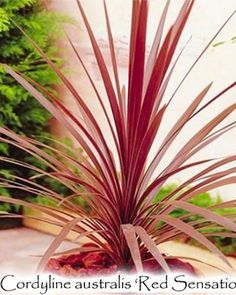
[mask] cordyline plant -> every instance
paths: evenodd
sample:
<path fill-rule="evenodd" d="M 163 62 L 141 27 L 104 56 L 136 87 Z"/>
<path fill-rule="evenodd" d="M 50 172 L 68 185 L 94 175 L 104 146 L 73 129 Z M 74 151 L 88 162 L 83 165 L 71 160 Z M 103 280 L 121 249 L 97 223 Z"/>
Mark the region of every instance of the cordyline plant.
<path fill-rule="evenodd" d="M 219 126 L 236 108 L 236 102 L 224 109 L 185 142 L 163 170 L 155 174 L 160 163 L 181 132 L 193 118 L 197 117 L 202 111 L 210 109 L 212 104 L 235 86 L 236 82 L 229 85 L 207 102 L 203 103 L 212 83 L 206 86 L 189 104 L 166 134 L 152 157 L 150 151 L 162 125 L 168 118 L 167 111 L 173 100 L 176 93 L 209 46 L 233 15 L 229 17 L 190 67 L 171 97 L 166 97 L 166 91 L 182 52 L 176 57 L 175 53 L 182 33 L 194 4 L 194 0 L 185 0 L 175 20 L 164 35 L 164 29 L 170 1 L 166 2 L 150 52 L 146 59 L 146 42 L 148 11 L 148 1 L 133 0 L 127 87 L 121 87 L 111 26 L 105 1 L 103 1 L 112 67 L 112 71 L 109 70 L 80 1 L 76 1 L 88 33 L 106 92 L 110 110 L 106 108 L 94 81 L 77 49 L 68 36 L 68 39 L 75 54 L 82 66 L 94 91 L 94 98 L 98 100 L 110 130 L 112 139 L 105 138 L 96 114 L 92 113 L 84 99 L 58 67 L 52 63 L 36 43 L 19 28 L 58 76 L 76 102 L 82 115 L 78 117 L 64 105 L 60 99 L 29 78 L 5 65 L 5 70 L 36 98 L 72 135 L 82 148 L 84 152 L 75 152 L 77 157 L 71 157 L 63 150 L 63 145 L 58 143 L 57 148 L 47 147 L 52 153 L 45 153 L 44 144 L 33 139 L 21 136 L 6 128 L 1 127 L 2 141 L 16 146 L 41 160 L 49 166 L 51 173 L 43 171 L 36 167 L 11 159 L 2 157 L 1 160 L 13 165 L 20 165 L 38 172 L 38 177 L 49 176 L 67 186 L 73 193 L 65 199 L 55 192 L 34 182 L 16 176 L 13 180 L 2 179 L 1 185 L 10 188 L 15 188 L 56 200 L 60 206 L 54 208 L 1 197 L 1 201 L 12 202 L 37 209 L 49 216 L 43 220 L 62 228 L 40 261 L 38 270 L 44 270 L 46 266 L 55 263 L 55 270 L 66 265 L 79 274 L 95 273 L 129 269 L 140 272 L 144 270 L 162 270 L 166 272 L 180 268 L 190 270 L 192 265 L 182 263 L 179 259 L 162 254 L 157 247 L 161 243 L 189 235 L 218 256 L 229 266 L 228 261 L 215 245 L 208 240 L 209 235 L 235 236 L 236 228 L 233 214 L 224 216 L 216 214 L 216 209 L 236 206 L 234 201 L 229 201 L 207 208 L 201 208 L 188 202 L 195 195 L 236 182 L 236 168 L 226 168 L 227 164 L 235 162 L 236 156 L 231 156 L 220 159 L 206 159 L 191 162 L 192 157 L 235 126 L 236 121 Z M 198 168 L 198 172 L 189 177 L 172 192 L 156 203 L 153 201 L 159 190 L 169 178 L 194 167 Z M 67 256 L 49 260 L 70 231 L 78 233 L 78 239 L 87 236 L 92 242 L 67 252 Z M 73 203 L 73 199 L 78 196 L 84 196 L 92 210 L 91 214 Z M 178 207 L 189 212 L 177 219 L 169 214 Z M 207 232 L 207 227 L 215 227 L 216 232 Z M 116 145 L 113 153 L 110 148 L 111 140 Z M 193 221 L 189 217 L 195 215 L 200 217 Z M 42 218 L 31 216 L 37 220 Z"/>

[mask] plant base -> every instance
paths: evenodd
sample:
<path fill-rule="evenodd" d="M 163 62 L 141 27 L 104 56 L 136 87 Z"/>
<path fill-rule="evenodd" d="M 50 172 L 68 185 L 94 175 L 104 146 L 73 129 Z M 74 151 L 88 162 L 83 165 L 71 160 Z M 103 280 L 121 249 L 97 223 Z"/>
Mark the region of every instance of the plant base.
<path fill-rule="evenodd" d="M 46 267 L 45 271 L 55 273 L 58 275 L 76 277 L 104 275 L 108 275 L 115 274 L 118 270 L 118 266 L 113 262 L 111 258 L 106 252 L 102 251 L 91 252 L 81 253 L 55 258 L 50 259 Z M 184 262 L 176 258 L 170 258 L 166 257 L 166 260 L 171 270 L 186 273 L 193 275 L 196 275 L 195 269 L 193 267 L 190 263 Z M 144 271 L 151 273 L 162 273 L 162 269 L 158 263 L 155 259 L 152 258 L 143 262 Z M 129 272 L 135 272 L 135 266 L 129 266 Z"/>

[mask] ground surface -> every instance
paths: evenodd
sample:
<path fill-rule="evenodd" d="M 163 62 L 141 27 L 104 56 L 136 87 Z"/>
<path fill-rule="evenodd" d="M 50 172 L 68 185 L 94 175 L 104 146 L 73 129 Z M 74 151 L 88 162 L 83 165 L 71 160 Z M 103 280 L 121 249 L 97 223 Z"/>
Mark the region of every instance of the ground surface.
<path fill-rule="evenodd" d="M 40 255 L 42 255 L 53 240 L 53 236 L 48 234 L 42 233 L 41 232 L 26 228 L 21 228 L 19 229 L 13 229 L 0 231 L 0 274 L 14 271 L 14 273 L 27 273 L 29 274 L 34 272 Z M 224 268 L 222 261 L 207 251 L 194 247 L 174 242 L 169 242 L 160 246 L 161 252 L 174 256 L 187 257 L 204 260 L 204 261 L 217 267 Z M 206 274 L 219 272 L 208 266 L 195 262 L 191 261 L 202 273 Z M 65 242 L 62 246 L 60 250 L 67 249 L 75 245 L 69 242 Z M 230 261 L 236 270 L 236 259 L 229 258 Z"/>
<path fill-rule="evenodd" d="M 39 260 L 39 256 L 43 254 L 53 239 L 53 236 L 30 229 L 26 228 L 16 229 L 4 230 L 0 231 L 0 273 L 10 271 L 14 271 L 14 273 L 30 273 L 34 272 L 36 267 Z M 69 242 L 65 242 L 63 246 L 64 249 L 68 248 L 73 245 Z"/>

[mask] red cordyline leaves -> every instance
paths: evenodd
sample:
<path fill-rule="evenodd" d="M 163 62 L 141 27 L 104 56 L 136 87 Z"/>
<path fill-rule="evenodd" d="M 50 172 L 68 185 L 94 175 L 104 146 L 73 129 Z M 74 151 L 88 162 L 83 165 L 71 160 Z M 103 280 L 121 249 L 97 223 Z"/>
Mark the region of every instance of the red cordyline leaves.
<path fill-rule="evenodd" d="M 209 110 L 212 104 L 235 86 L 236 82 L 226 86 L 221 92 L 200 107 L 211 87 L 212 83 L 196 94 L 163 139 L 151 160 L 147 162 L 154 141 L 158 136 L 159 127 L 167 120 L 174 120 L 167 117 L 166 113 L 178 90 L 212 42 L 234 14 L 229 17 L 192 64 L 171 97 L 164 102 L 165 94 L 182 52 L 176 57 L 175 52 L 193 6 L 194 0 L 185 0 L 175 20 L 164 35 L 164 29 L 171 1 L 167 0 L 160 19 L 150 52 L 146 60 L 146 43 L 148 12 L 148 1 L 133 0 L 127 87 L 121 86 L 109 13 L 105 0 L 103 4 L 112 67 L 112 71 L 109 70 L 85 12 L 81 3 L 77 0 L 79 10 L 88 33 L 105 89 L 110 109 L 106 109 L 103 99 L 78 50 L 67 35 L 68 41 L 88 77 L 88 82 L 94 91 L 94 96 L 100 105 L 111 133 L 111 138 L 107 139 L 102 132 L 101 124 L 89 108 L 85 100 L 61 71 L 23 30 L 19 28 L 60 79 L 78 105 L 82 118 L 75 115 L 66 107 L 60 99 L 33 80 L 5 65 L 6 71 L 37 99 L 68 131 L 82 148 L 83 152 L 69 148 L 57 141 L 57 149 L 32 139 L 18 135 L 5 127 L 1 127 L 1 141 L 11 144 L 29 153 L 47 164 L 52 172 L 47 172 L 28 164 L 2 157 L 1 161 L 14 165 L 19 165 L 37 172 L 39 177 L 48 176 L 64 184 L 73 192 L 66 199 L 47 188 L 35 183 L 33 179 L 27 180 L 16 177 L 12 180 L 1 179 L 1 185 L 10 188 L 16 188 L 36 195 L 40 194 L 57 201 L 60 206 L 56 208 L 33 204 L 23 201 L 1 197 L 0 200 L 19 204 L 37 209 L 47 214 L 46 221 L 61 227 L 61 231 L 50 246 L 40 262 L 38 270 L 44 270 L 51 256 L 55 255 L 58 247 L 71 230 L 78 233 L 78 239 L 87 236 L 92 242 L 89 247 L 79 246 L 66 254 L 80 252 L 81 258 L 72 256 L 69 260 L 80 259 L 84 267 L 91 264 L 97 269 L 98 265 L 94 262 L 95 256 L 102 260 L 105 256 L 110 258 L 109 267 L 122 269 L 135 266 L 138 272 L 147 269 L 156 261 L 155 266 L 168 272 L 175 260 L 165 256 L 158 250 L 157 244 L 187 235 L 195 239 L 218 256 L 229 266 L 228 260 L 224 256 L 206 237 L 210 234 L 201 232 L 205 227 L 213 225 L 219 229 L 224 229 L 224 236 L 234 236 L 236 231 L 235 216 L 220 216 L 215 213 L 215 207 L 204 209 L 191 205 L 187 201 L 195 195 L 224 185 L 236 183 L 235 168 L 226 169 L 225 165 L 236 162 L 236 155 L 220 159 L 205 159 L 195 162 L 190 162 L 193 156 L 221 136 L 236 126 L 236 120 L 220 128 L 218 126 L 235 111 L 235 103 L 224 109 L 189 139 L 173 157 L 168 165 L 154 178 L 154 173 L 165 155 L 185 126 L 205 109 Z M 178 188 L 159 203 L 154 205 L 153 199 L 162 185 L 171 177 L 193 167 L 198 168 L 198 172 L 184 181 Z M 92 210 L 90 215 L 83 209 L 72 202 L 77 195 L 86 199 Z M 171 217 L 170 213 L 176 208 L 184 208 L 189 213 L 178 219 Z M 234 201 L 222 203 L 221 207 L 231 207 L 236 205 Z M 188 218 L 194 214 L 202 217 L 190 223 Z M 115 150 L 111 151 L 110 140 L 114 142 Z M 85 251 L 96 254 L 86 256 Z M 72 151 L 74 156 L 67 153 L 66 149 Z M 36 220 L 42 217 L 28 216 Z M 45 146 L 51 153 L 43 151 Z"/>

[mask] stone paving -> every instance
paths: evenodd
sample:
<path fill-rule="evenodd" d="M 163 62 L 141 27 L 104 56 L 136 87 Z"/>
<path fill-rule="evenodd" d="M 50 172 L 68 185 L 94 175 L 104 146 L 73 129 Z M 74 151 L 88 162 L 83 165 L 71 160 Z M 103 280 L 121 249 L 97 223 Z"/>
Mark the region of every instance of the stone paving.
<path fill-rule="evenodd" d="M 29 274 L 34 272 L 40 255 L 42 255 L 47 248 L 50 244 L 53 239 L 53 236 L 30 229 L 26 228 L 18 228 L 16 229 L 4 230 L 0 231 L 0 275 L 3 271 L 5 273 L 14 271 L 14 273 L 25 273 Z M 69 242 L 65 242 L 60 249 L 62 250 L 67 249 L 73 244 Z"/>
<path fill-rule="evenodd" d="M 39 260 L 39 256 L 43 254 L 52 241 L 54 236 L 47 234 L 27 228 L 19 228 L 17 229 L 13 229 L 0 231 L 0 274 L 12 272 L 15 274 L 33 274 Z M 165 253 L 169 255 L 181 257 L 188 257 L 196 259 L 203 259 L 209 264 L 222 268 L 224 268 L 222 261 L 207 251 L 188 245 L 175 242 L 170 242 L 163 244 L 159 247 L 162 253 Z M 200 263 L 191 261 L 200 271 L 202 274 L 216 274 L 217 271 Z M 62 251 L 74 247 L 73 243 L 65 241 L 59 250 Z M 229 259 L 236 271 L 236 260 L 232 258 Z"/>

